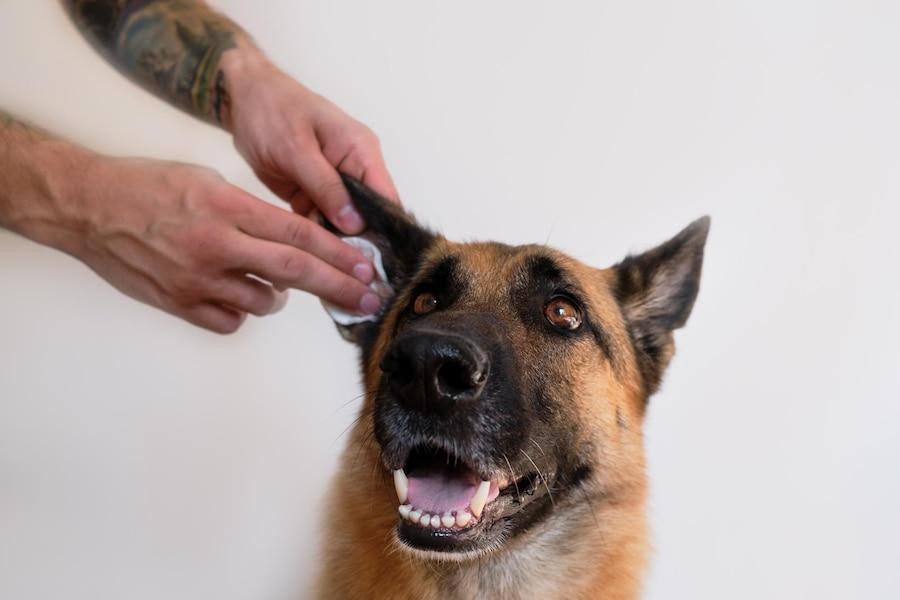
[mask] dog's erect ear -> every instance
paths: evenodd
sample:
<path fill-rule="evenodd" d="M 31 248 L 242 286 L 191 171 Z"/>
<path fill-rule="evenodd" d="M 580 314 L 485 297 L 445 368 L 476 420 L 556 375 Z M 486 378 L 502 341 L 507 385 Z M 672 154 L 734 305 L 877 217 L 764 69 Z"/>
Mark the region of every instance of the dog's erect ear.
<path fill-rule="evenodd" d="M 397 204 L 381 196 L 357 180 L 345 175 L 341 176 L 354 204 L 368 226 L 362 236 L 372 241 L 381 251 L 385 269 L 390 285 L 397 289 L 404 286 L 407 280 L 415 271 L 423 254 L 435 240 L 437 236 L 420 225 L 413 216 Z"/>
<path fill-rule="evenodd" d="M 342 174 L 342 178 L 354 205 L 366 223 L 366 230 L 359 236 L 369 240 L 379 249 L 388 283 L 396 293 L 400 291 L 415 273 L 424 254 L 438 237 L 417 223 L 414 217 L 397 204 L 384 198 L 357 180 Z M 366 353 L 376 336 L 379 319 L 375 321 L 367 321 L 350 325 L 337 324 L 338 330 L 344 338 L 361 346 Z M 330 223 L 325 222 L 324 227 L 337 234 L 342 235 Z"/>
<path fill-rule="evenodd" d="M 669 241 L 644 253 L 628 257 L 614 267 L 616 274 L 616 287 L 615 292 L 633 340 L 648 396 L 657 390 L 663 372 L 674 352 L 673 331 L 686 323 L 698 293 L 702 267 L 704 248 L 710 225 L 710 217 L 703 217 L 694 222 Z"/>

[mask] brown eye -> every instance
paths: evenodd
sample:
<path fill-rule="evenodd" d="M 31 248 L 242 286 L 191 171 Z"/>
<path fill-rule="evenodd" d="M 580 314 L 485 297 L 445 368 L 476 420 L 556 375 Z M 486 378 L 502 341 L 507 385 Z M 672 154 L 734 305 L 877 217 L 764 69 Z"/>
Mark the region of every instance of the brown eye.
<path fill-rule="evenodd" d="M 558 297 L 550 300 L 546 305 L 544 311 L 545 316 L 552 325 L 559 328 L 573 331 L 579 328 L 582 323 L 582 316 L 578 307 L 571 301 L 565 298 Z"/>
<path fill-rule="evenodd" d="M 428 314 L 437 308 L 438 302 L 436 297 L 431 292 L 423 292 L 416 297 L 413 304 L 413 312 L 418 315 Z"/>

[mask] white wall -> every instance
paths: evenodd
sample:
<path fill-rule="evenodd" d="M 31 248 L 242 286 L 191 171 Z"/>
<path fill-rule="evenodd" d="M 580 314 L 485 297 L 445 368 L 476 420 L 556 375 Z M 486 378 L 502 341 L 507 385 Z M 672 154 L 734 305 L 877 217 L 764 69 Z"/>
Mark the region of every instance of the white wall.
<path fill-rule="evenodd" d="M 828 599 L 900 597 L 897 541 L 900 536 L 900 419 L 897 204 L 900 187 L 900 5 L 890 0 L 711 0 L 530 3 L 510 0 L 488 2 L 230 1 L 215 3 L 245 25 L 279 63 L 378 131 L 407 206 L 452 237 L 549 242 L 599 266 L 665 238 L 702 213 L 714 216 L 702 292 L 662 392 L 654 399 L 647 428 L 655 551 L 646 597 L 656 599 Z M 0 231 L 0 597 L 12 599 L 276 599 L 303 592 L 314 566 L 326 484 L 360 393 L 353 349 L 340 340 L 315 301 L 300 294 L 276 317 L 251 321 L 234 337 L 215 337 L 125 298 L 73 260 Z M 239 185 L 270 199 L 221 133 L 188 119 L 127 83 L 90 50 L 52 2 L 0 1 L 0 105 L 103 152 L 188 160 L 213 166 Z"/>

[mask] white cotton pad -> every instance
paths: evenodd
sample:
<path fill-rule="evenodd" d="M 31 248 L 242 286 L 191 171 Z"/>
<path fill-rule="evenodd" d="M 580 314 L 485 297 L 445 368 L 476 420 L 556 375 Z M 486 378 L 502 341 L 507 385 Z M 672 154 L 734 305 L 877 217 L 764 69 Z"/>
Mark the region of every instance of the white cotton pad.
<path fill-rule="evenodd" d="M 375 275 L 369 287 L 384 300 L 393 296 L 394 291 L 387 281 L 387 276 L 384 270 L 382 258 L 380 251 L 373 243 L 366 239 L 359 237 L 346 237 L 341 240 L 360 250 L 365 256 L 371 260 L 375 270 Z M 353 313 L 322 300 L 322 304 L 325 310 L 337 324 L 347 326 L 364 322 L 377 320 L 378 315 L 362 315 Z"/>

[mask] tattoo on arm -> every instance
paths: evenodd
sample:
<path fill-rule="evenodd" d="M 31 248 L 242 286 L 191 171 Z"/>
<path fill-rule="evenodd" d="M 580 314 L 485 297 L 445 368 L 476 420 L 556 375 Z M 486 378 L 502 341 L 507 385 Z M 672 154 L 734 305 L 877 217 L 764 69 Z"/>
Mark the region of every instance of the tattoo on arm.
<path fill-rule="evenodd" d="M 44 132 L 23 122 L 11 114 L 0 108 L 0 136 L 5 133 L 13 131 L 27 133 L 30 137 L 38 133 L 44 134 Z M 0 143 L 7 140 L 3 138 L 0 138 Z"/>
<path fill-rule="evenodd" d="M 221 124 L 222 109 L 228 102 L 224 84 L 224 75 L 219 67 L 222 53 L 236 46 L 236 36 L 242 33 L 239 27 L 198 0 L 62 0 L 78 28 L 121 70 L 145 87 L 175 105 L 203 119 Z"/>

